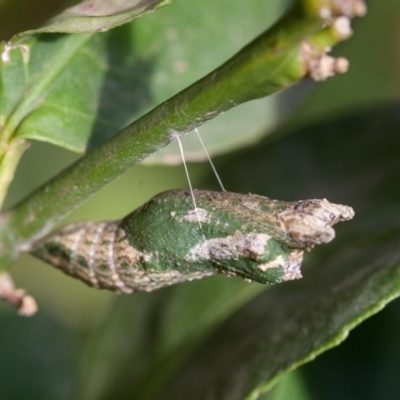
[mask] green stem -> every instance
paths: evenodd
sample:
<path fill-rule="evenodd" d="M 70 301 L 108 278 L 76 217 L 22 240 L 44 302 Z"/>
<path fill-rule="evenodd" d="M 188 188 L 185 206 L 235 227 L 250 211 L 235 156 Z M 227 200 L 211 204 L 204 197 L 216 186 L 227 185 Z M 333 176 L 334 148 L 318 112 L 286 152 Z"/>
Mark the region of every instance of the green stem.
<path fill-rule="evenodd" d="M 221 113 L 239 104 L 283 90 L 301 80 L 307 73 L 307 66 L 301 53 L 302 44 L 323 28 L 325 21 L 316 13 L 307 11 L 299 3 L 274 26 L 256 39 L 220 67 L 194 84 L 160 105 L 124 129 L 108 141 L 91 152 L 40 188 L 7 213 L 2 215 L 2 230 L 0 236 L 4 249 L 13 249 L 3 253 L 3 263 L 8 262 L 19 252 L 29 250 L 33 240 L 41 238 L 59 221 L 90 196 L 126 170 L 182 135 Z"/>
<path fill-rule="evenodd" d="M 8 147 L 0 161 L 0 208 L 2 206 L 7 193 L 8 188 L 14 176 L 16 168 L 21 157 L 25 150 L 29 147 L 30 143 L 26 140 L 14 140 Z"/>

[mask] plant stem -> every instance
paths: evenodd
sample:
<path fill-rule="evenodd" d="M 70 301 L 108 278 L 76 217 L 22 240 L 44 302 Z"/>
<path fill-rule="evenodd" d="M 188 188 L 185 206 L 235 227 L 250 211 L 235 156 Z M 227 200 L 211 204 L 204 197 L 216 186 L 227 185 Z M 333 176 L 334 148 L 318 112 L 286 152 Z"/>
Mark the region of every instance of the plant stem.
<path fill-rule="evenodd" d="M 301 80 L 308 73 L 308 64 L 302 52 L 304 42 L 310 39 L 326 25 L 326 21 L 317 13 L 298 4 L 270 29 L 257 38 L 219 68 L 157 107 L 127 127 L 34 192 L 8 213 L 2 215 L 2 229 L 0 236 L 6 250 L 10 245 L 14 251 L 3 252 L 3 262 L 9 261 L 19 252 L 29 250 L 33 241 L 39 239 L 51 230 L 54 225 L 90 196 L 126 170 L 182 135 L 221 113 L 239 104 L 283 90 Z"/>
<path fill-rule="evenodd" d="M 21 157 L 25 150 L 29 147 L 30 143 L 28 140 L 18 139 L 11 142 L 4 153 L 1 159 L 0 164 L 0 208 L 2 206 L 7 193 L 8 188 L 14 176 L 16 168 Z"/>

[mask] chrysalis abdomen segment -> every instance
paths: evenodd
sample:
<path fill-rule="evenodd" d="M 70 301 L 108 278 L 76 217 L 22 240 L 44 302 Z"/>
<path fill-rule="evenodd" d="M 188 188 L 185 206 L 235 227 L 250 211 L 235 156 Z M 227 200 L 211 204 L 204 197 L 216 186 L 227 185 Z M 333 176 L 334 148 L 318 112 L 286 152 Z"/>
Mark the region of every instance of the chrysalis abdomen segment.
<path fill-rule="evenodd" d="M 217 272 L 210 270 L 195 271 L 189 270 L 183 272 L 173 268 L 154 268 L 153 263 L 150 268 L 145 268 L 148 263 L 149 255 L 139 251 L 127 241 L 125 231 L 121 226 L 121 221 L 113 222 L 83 222 L 67 226 L 49 237 L 39 244 L 31 253 L 44 261 L 57 267 L 69 275 L 78 278 L 90 286 L 122 293 L 130 293 L 135 290 L 148 291 L 188 280 L 199 279 L 203 277 L 212 275 Z"/>
<path fill-rule="evenodd" d="M 118 262 L 116 258 L 116 248 L 118 248 L 118 233 L 120 220 L 115 222 L 83 222 L 67 226 L 51 236 L 45 241 L 40 244 L 32 253 L 39 258 L 59 268 L 68 274 L 77 277 L 89 285 L 98 288 L 105 288 L 128 293 L 132 291 L 120 277 L 118 267 Z"/>

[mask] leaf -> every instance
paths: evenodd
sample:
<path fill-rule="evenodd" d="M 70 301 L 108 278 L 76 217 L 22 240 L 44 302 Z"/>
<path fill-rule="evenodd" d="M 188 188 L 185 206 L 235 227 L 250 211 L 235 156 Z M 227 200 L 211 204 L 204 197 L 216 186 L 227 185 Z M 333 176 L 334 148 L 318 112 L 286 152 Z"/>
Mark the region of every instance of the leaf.
<path fill-rule="evenodd" d="M 304 383 L 301 374 L 297 371 L 293 371 L 293 372 L 286 374 L 272 390 L 264 395 L 260 396 L 260 400 L 285 400 L 289 399 L 302 400 L 310 400 L 312 399 L 308 394 Z"/>
<path fill-rule="evenodd" d="M 25 32 L 12 38 L 13 44 L 3 42 L 0 46 L 2 61 L 0 65 L 0 122 L 5 125 L 2 129 L 2 142 L 6 141 L 13 137 L 46 141 L 79 152 L 85 152 L 96 119 L 99 95 L 103 87 L 103 81 L 107 75 L 108 66 L 112 61 L 108 59 L 107 46 L 112 46 L 114 50 L 113 55 L 120 61 L 128 56 L 131 49 L 128 36 L 122 41 L 126 46 L 118 46 L 122 37 L 111 33 L 115 44 L 108 43 L 109 39 L 105 34 L 100 41 L 93 35 L 37 35 L 43 31 L 39 30 Z M 124 23 L 143 15 L 161 1 L 153 1 L 146 5 L 142 3 L 129 7 L 129 11 L 122 13 L 119 24 Z M 91 21 L 105 18 L 85 16 L 86 26 L 92 26 L 90 33 L 99 29 Z M 58 24 L 54 22 L 50 32 L 68 32 L 68 30 L 57 29 Z M 104 2 L 103 6 L 110 12 L 110 5 Z M 68 19 L 63 13 L 57 21 Z M 108 25 L 103 21 L 103 31 Z M 119 9 L 124 6 L 121 1 Z M 90 2 L 86 2 L 86 6 L 90 6 Z M 116 25 L 109 24 L 109 28 Z M 128 91 L 132 87 L 127 85 Z M 102 137 L 99 141 L 106 139 Z"/>
<path fill-rule="evenodd" d="M 0 349 L 2 356 L 0 360 L 0 371 L 2 378 L 0 388 L 0 397 L 6 399 L 20 399 L 28 397 L 45 400 L 50 400 L 54 399 L 65 400 L 73 398 L 73 386 L 79 375 L 78 362 L 78 356 L 82 351 L 81 339 L 76 332 L 66 330 L 64 326 L 44 313 L 31 319 L 16 318 L 15 313 L 7 312 L 2 308 L 0 315 L 2 326 L 0 333 Z"/>
<path fill-rule="evenodd" d="M 68 8 L 58 15 L 47 22 L 43 27 L 27 31 L 17 35 L 15 39 L 18 41 L 22 38 L 41 33 L 89 33 L 105 31 L 126 23 L 137 17 L 153 11 L 158 8 L 170 4 L 173 0 L 84 0 L 73 6 Z"/>
<path fill-rule="evenodd" d="M 399 103 L 390 106 L 341 119 L 335 122 L 326 122 L 307 128 L 255 149 L 224 167 L 235 177 L 235 190 L 253 190 L 262 183 L 264 195 L 268 186 L 273 195 L 301 197 L 318 196 L 322 191 L 332 200 L 345 202 L 356 206 L 356 220 L 338 229 L 338 236 L 333 244 L 317 251 L 317 255 L 309 257 L 303 280 L 274 287 L 263 293 L 242 308 L 216 330 L 178 371 L 159 399 L 184 399 L 189 395 L 194 399 L 254 399 L 270 388 L 284 372 L 312 359 L 325 350 L 340 343 L 356 325 L 381 309 L 400 294 L 400 250 L 398 246 L 400 230 L 394 218 L 399 212 L 400 192 L 396 189 L 400 166 L 397 154 L 400 140 L 397 134 L 400 124 Z M 249 171 L 258 171 L 249 181 Z M 239 174 L 239 165 L 243 171 Z"/>
<path fill-rule="evenodd" d="M 337 254 L 321 257 L 317 270 L 309 271 L 306 281 L 271 289 L 247 305 L 225 324 L 194 354 L 189 362 L 184 364 L 161 398 L 166 399 L 183 399 L 190 393 L 197 393 L 192 399 L 256 399 L 259 394 L 269 389 L 283 372 L 311 360 L 327 349 L 338 344 L 347 337 L 349 330 L 366 318 L 379 310 L 388 302 L 400 294 L 400 283 L 398 277 L 400 270 L 400 252 L 398 248 L 399 231 L 388 243 L 386 239 L 371 246 L 368 242 L 358 246 L 351 244 L 340 249 L 335 248 Z M 347 268 L 338 269 L 340 260 Z M 213 369 L 209 368 L 212 359 Z"/>
<path fill-rule="evenodd" d="M 0 64 L 0 120 L 8 122 L 3 129 L 3 137 L 16 137 L 46 141 L 81 153 L 98 145 L 135 119 L 204 75 L 224 61 L 261 31 L 276 16 L 278 7 L 258 0 L 250 7 L 239 2 L 235 6 L 227 0 L 216 3 L 210 1 L 196 2 L 176 4 L 150 16 L 106 33 L 94 35 L 72 35 L 42 34 L 18 43 L 18 47 L 10 49 L 5 46 L 0 53 L 8 53 L 10 62 Z M 237 113 L 231 113 L 202 131 L 207 142 L 207 133 L 220 132 L 220 139 L 210 151 L 224 151 L 260 136 L 266 120 L 274 122 L 275 109 L 270 100 L 261 100 Z M 184 144 L 190 156 L 198 157 L 199 145 L 194 138 L 195 146 Z M 171 147 L 172 157 L 161 155 L 159 159 L 177 161 L 177 149 Z M 251 117 L 252 125 L 246 124 L 246 135 L 242 135 L 244 115 Z"/>
<path fill-rule="evenodd" d="M 397 299 L 377 315 L 365 322 L 354 331 L 342 345 L 327 353 L 313 362 L 304 366 L 300 369 L 305 383 L 309 389 L 313 399 L 335 400 L 339 398 L 373 400 L 378 398 L 382 400 L 396 400 L 400 389 L 400 383 L 397 378 L 397 372 L 400 367 L 400 361 L 398 357 L 400 346 L 398 339 L 400 332 L 400 301 Z M 327 376 L 334 376 L 334 379 L 326 379 Z M 363 382 L 359 385 L 353 382 Z"/>
<path fill-rule="evenodd" d="M 159 290 L 151 294 L 138 293 L 133 296 L 126 296 L 119 298 L 104 325 L 94 332 L 87 342 L 91 344 L 88 353 L 89 357 L 84 357 L 84 368 L 85 374 L 81 377 L 79 391 L 82 398 L 97 400 L 135 398 L 145 399 L 159 392 L 181 362 L 191 352 L 194 345 L 219 321 L 224 319 L 258 292 L 263 289 L 263 285 L 251 285 L 239 279 L 227 279 L 222 276 Z"/>

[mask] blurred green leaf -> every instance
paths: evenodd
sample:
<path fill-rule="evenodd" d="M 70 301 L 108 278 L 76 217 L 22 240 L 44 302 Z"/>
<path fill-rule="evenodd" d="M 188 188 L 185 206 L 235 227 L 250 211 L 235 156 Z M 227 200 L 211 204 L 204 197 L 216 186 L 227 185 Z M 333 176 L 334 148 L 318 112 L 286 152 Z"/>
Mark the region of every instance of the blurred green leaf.
<path fill-rule="evenodd" d="M 311 398 L 308 394 L 308 392 L 302 378 L 302 376 L 297 370 L 286 374 L 281 378 L 276 386 L 270 391 L 262 395 L 260 395 L 259 400 L 311 400 Z"/>
<path fill-rule="evenodd" d="M 28 35 L 34 35 L 40 33 L 56 32 L 57 33 L 90 33 L 108 30 L 115 27 L 126 23 L 136 18 L 172 2 L 174 0 L 83 0 L 77 4 L 68 8 L 55 17 L 48 21 L 43 27 L 19 34 L 16 38 L 17 40 Z"/>
<path fill-rule="evenodd" d="M 66 330 L 64 326 L 52 319 L 44 313 L 32 319 L 17 318 L 12 310 L 8 309 L 0 312 L 1 323 L 0 338 L 0 373 L 1 377 L 0 384 L 0 398 L 5 399 L 22 399 L 26 398 L 46 400 L 67 400 L 73 398 L 74 389 L 80 373 L 78 361 L 78 357 L 82 349 L 82 342 L 76 332 Z"/>
<path fill-rule="evenodd" d="M 215 68 L 261 31 L 276 18 L 282 5 L 271 4 L 258 0 L 254 0 L 251 7 L 237 1 L 235 5 L 226 0 L 217 3 L 209 1 L 197 2 L 192 0 L 192 4 L 185 3 L 175 4 L 147 17 L 106 33 L 94 35 L 74 35 L 48 34 L 38 35 L 24 41 L 26 48 L 2 49 L 10 56 L 10 62 L 0 64 L 0 120 L 7 123 L 3 129 L 5 137 L 16 136 L 22 138 L 46 141 L 77 152 L 83 152 L 98 145 L 135 119 Z M 220 131 L 219 140 L 210 146 L 210 151 L 226 151 L 258 137 L 266 123 L 273 124 L 277 115 L 273 100 L 261 100 L 246 106 L 241 110 L 230 114 L 201 131 L 205 135 Z M 195 139 L 190 139 L 185 145 L 189 157 L 198 158 L 200 146 Z M 170 148 L 158 156 L 159 160 L 176 162 L 177 149 Z M 251 113 L 251 124 L 242 122 Z"/>
<path fill-rule="evenodd" d="M 13 137 L 46 141 L 80 153 L 85 150 L 97 117 L 98 105 L 103 82 L 107 75 L 112 56 L 108 52 L 109 48 L 113 47 L 114 65 L 116 69 L 131 56 L 130 38 L 126 31 L 110 32 L 115 43 L 109 43 L 110 38 L 104 34 L 101 39 L 93 35 L 37 35 L 25 38 L 25 42 L 20 43 L 18 35 L 13 38 L 13 43 L 3 42 L 0 47 L 2 62 L 0 66 L 0 121 L 2 125 L 2 144 Z M 129 12 L 129 18 L 125 15 L 123 23 L 144 14 L 149 9 L 142 4 Z M 136 75 L 138 66 L 136 65 L 134 87 L 142 77 Z M 128 86 L 124 80 L 127 90 L 132 89 L 132 83 Z M 110 129 L 106 120 L 102 125 Z M 136 60 L 131 60 L 129 68 Z M 96 139 L 101 142 L 105 137 Z M 126 70 L 123 78 L 127 79 Z M 122 117 L 119 113 L 114 118 Z M 115 57 L 119 58 L 117 63 Z"/>
<path fill-rule="evenodd" d="M 83 366 L 86 372 L 82 378 L 79 392 L 82 399 L 124 399 L 128 397 L 144 399 L 155 398 L 182 362 L 191 352 L 198 342 L 204 339 L 212 328 L 257 294 L 264 286 L 256 284 L 251 285 L 239 279 L 227 279 L 223 277 L 216 277 L 191 283 L 187 285 L 180 285 L 160 290 L 151 294 L 140 293 L 131 297 L 119 298 L 103 327 L 93 333 L 93 341 Z"/>

